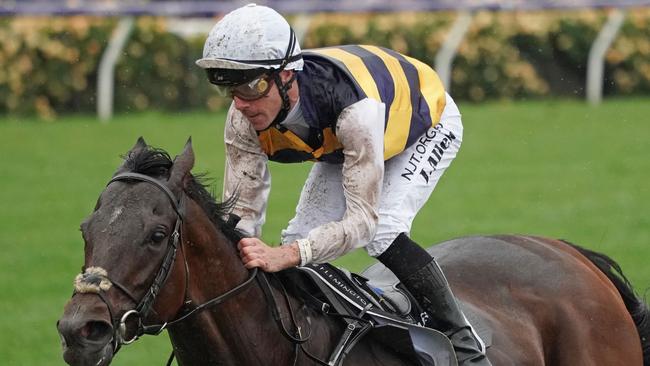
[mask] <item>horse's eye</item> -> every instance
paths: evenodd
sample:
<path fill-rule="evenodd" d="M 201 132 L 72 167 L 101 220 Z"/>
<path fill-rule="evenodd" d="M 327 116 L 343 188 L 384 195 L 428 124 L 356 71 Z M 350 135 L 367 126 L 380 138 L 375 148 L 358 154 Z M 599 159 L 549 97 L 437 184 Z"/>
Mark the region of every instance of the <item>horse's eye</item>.
<path fill-rule="evenodd" d="M 166 235 L 166 233 L 162 231 L 156 231 L 152 234 L 151 238 L 152 242 L 156 243 L 160 243 L 161 242 L 165 239 Z"/>

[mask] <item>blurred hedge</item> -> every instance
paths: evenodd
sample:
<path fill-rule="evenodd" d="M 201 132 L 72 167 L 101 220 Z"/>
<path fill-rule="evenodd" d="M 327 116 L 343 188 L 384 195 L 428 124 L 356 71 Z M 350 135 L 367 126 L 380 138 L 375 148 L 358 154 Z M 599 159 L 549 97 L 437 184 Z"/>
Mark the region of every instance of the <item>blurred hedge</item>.
<path fill-rule="evenodd" d="M 65 18 L 26 18 L 4 19 L 0 24 L 0 107 L 0 113 L 31 114 L 35 112 L 45 118 L 50 119 L 60 112 L 94 112 L 96 107 L 97 74 L 101 55 L 116 24 L 116 19 L 84 17 L 77 16 Z M 201 55 L 203 39 L 186 40 L 166 31 L 165 19 L 144 17 L 137 20 L 136 24 L 115 72 L 115 106 L 117 111 L 140 110 L 151 108 L 176 110 L 186 108 L 203 107 L 210 102 L 210 85 L 204 81 L 204 73 L 194 65 L 194 61 Z"/>
<path fill-rule="evenodd" d="M 451 87 L 454 98 L 475 101 L 498 98 L 526 98 L 561 95 L 584 96 L 586 65 L 590 45 L 608 16 L 605 10 L 563 12 L 478 12 L 455 60 Z M 97 71 L 101 55 L 116 23 L 116 19 L 75 16 L 62 18 L 26 17 L 0 19 L 0 114 L 35 114 L 50 119 L 63 112 L 93 113 L 95 109 Z M 115 102 L 117 111 L 154 109 L 220 108 L 227 102 L 212 93 L 202 71 L 193 63 L 201 55 L 204 36 L 191 39 L 184 39 L 168 31 L 165 18 L 141 17 L 138 21 L 116 70 Z M 309 31 L 302 43 L 304 48 L 353 43 L 374 44 L 389 47 L 433 65 L 435 56 L 456 14 L 452 13 L 434 13 L 366 14 L 321 14 L 313 16 Z M 650 93 L 650 8 L 628 10 L 626 21 L 613 46 L 607 53 L 605 94 L 629 95 Z"/>

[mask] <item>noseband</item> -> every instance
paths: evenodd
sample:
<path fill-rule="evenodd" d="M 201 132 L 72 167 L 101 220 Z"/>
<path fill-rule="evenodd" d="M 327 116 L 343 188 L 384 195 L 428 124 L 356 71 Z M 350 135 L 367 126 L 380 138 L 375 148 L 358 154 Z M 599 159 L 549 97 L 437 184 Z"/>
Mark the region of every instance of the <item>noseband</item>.
<path fill-rule="evenodd" d="M 178 200 L 171 190 L 159 180 L 146 175 L 131 172 L 127 172 L 116 175 L 108 182 L 107 186 L 114 182 L 132 180 L 150 183 L 162 191 L 168 198 L 177 216 L 174 230 L 168 240 L 167 251 L 151 286 L 139 302 L 126 287 L 110 279 L 106 272 L 89 272 L 90 268 L 78 277 L 83 282 L 92 284 L 93 281 L 107 281 L 108 285 L 103 288 L 97 287 L 97 291 L 83 291 L 76 287 L 75 293 L 89 292 L 97 293 L 108 308 L 114 331 L 112 342 L 115 354 L 122 345 L 127 345 L 132 343 L 144 334 L 158 335 L 168 326 L 180 322 L 195 313 L 204 309 L 218 304 L 240 292 L 253 282 L 258 272 L 256 268 L 251 271 L 247 280 L 229 291 L 202 304 L 197 306 L 176 319 L 160 325 L 144 325 L 143 321 L 151 310 L 157 296 L 169 277 L 172 266 L 175 260 L 182 232 L 182 225 L 185 215 L 185 208 L 183 196 Z M 135 308 L 127 311 L 118 319 L 113 316 L 114 312 L 107 298 L 103 293 L 113 284 L 136 304 Z M 138 326 L 133 336 L 128 337 L 126 322 L 131 317 L 136 317 Z M 189 272 L 186 259 L 185 263 L 186 279 Z"/>

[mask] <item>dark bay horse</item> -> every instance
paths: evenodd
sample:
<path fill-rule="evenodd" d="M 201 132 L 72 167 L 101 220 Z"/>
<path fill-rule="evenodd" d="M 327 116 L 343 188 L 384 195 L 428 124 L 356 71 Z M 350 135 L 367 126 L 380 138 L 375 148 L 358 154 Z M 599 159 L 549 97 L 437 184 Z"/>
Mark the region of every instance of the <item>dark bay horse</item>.
<path fill-rule="evenodd" d="M 108 365 L 120 347 L 133 341 L 141 334 L 155 334 L 167 328 L 179 365 L 319 365 L 328 360 L 344 329 L 344 322 L 306 306 L 298 296 L 270 277 L 244 268 L 236 250 L 239 235 L 226 220 L 230 202 L 217 203 L 198 180 L 190 174 L 195 159 L 190 142 L 173 162 L 164 151 L 150 148 L 140 138 L 98 199 L 94 212 L 81 224 L 85 247 L 84 267 L 75 282 L 75 293 L 67 304 L 57 326 L 62 339 L 64 360 L 71 365 Z M 434 246 L 431 251 L 444 269 L 455 293 L 484 319 L 494 332 L 488 355 L 494 365 L 650 365 L 650 313 L 646 304 L 638 299 L 616 263 L 607 257 L 558 240 L 524 236 L 491 236 L 456 239 Z M 361 339 L 345 358 L 344 365 L 402 365 L 409 364 L 388 348 L 367 337 Z"/>

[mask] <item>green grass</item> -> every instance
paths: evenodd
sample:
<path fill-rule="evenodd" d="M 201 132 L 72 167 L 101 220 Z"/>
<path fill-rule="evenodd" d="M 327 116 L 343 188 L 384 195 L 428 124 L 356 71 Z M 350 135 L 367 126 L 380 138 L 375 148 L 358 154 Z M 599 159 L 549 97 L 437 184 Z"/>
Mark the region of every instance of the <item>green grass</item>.
<path fill-rule="evenodd" d="M 639 292 L 650 286 L 650 186 L 649 125 L 650 100 L 646 99 L 610 100 L 598 107 L 590 107 L 579 101 L 554 101 L 460 105 L 465 125 L 464 143 L 459 155 L 414 223 L 412 237 L 426 246 L 449 238 L 472 234 L 507 233 L 527 233 L 568 239 L 579 244 L 608 254 L 618 261 Z M 66 117 L 55 123 L 9 119 L 0 120 L 0 315 L 0 354 L 4 365 L 63 365 L 55 323 L 72 291 L 72 281 L 83 262 L 83 244 L 78 229 L 80 222 L 93 208 L 98 195 L 121 161 L 119 156 L 127 151 L 141 134 L 152 145 L 166 149 L 174 156 L 191 134 L 197 158 L 195 172 L 209 172 L 218 193 L 223 170 L 223 114 L 202 112 L 121 115 L 109 124 L 100 124 L 92 117 Z M 266 241 L 277 242 L 280 231 L 292 215 L 302 182 L 311 164 L 289 165 L 272 164 L 273 187 L 264 234 Z M 165 336 L 145 338 L 122 350 L 114 365 L 164 364 L 171 348 Z M 336 262 L 353 270 L 360 270 L 371 262 L 364 252 L 357 251 Z"/>

